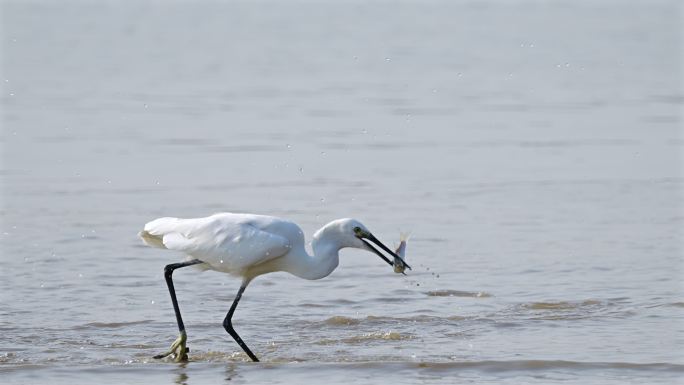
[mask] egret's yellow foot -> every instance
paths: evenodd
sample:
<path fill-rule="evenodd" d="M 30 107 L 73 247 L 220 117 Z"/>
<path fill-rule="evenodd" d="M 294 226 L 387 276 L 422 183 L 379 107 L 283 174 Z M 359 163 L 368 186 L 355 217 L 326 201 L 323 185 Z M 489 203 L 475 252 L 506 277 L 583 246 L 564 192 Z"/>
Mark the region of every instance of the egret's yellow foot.
<path fill-rule="evenodd" d="M 187 353 L 190 349 L 186 346 L 187 336 L 185 332 L 186 331 L 182 331 L 177 339 L 173 343 L 170 348 L 170 350 L 164 353 L 154 356 L 155 359 L 160 359 L 168 356 L 173 354 L 174 362 L 184 362 L 188 361 L 188 357 Z"/>

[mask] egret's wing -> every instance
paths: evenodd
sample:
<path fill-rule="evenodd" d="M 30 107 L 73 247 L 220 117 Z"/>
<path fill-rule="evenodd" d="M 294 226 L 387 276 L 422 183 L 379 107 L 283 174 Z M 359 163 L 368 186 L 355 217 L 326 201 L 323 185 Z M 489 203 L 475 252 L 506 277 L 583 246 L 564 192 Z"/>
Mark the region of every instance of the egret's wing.
<path fill-rule="evenodd" d="M 146 231 L 161 237 L 162 243 L 166 248 L 183 252 L 204 262 L 223 270 L 240 271 L 246 268 L 286 254 L 290 250 L 291 246 L 287 238 L 271 232 L 262 230 L 248 221 L 229 221 L 211 217 L 198 219 L 184 219 L 169 218 L 155 226 L 146 227 Z"/>

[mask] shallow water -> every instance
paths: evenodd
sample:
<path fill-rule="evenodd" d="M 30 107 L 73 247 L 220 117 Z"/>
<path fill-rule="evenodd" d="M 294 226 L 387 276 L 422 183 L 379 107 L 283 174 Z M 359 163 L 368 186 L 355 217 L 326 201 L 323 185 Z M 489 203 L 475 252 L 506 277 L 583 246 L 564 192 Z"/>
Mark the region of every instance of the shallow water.
<path fill-rule="evenodd" d="M 681 7 L 676 1 L 540 2 L 299 2 L 163 3 L 159 2 L 53 3 L 2 2 L 2 263 L 0 285 L 0 369 L 4 383 L 389 383 L 683 383 L 684 347 L 682 112 Z M 326 221 L 350 215 L 361 220 L 386 244 L 398 241 L 399 231 L 412 231 L 406 255 L 414 270 L 400 276 L 371 254 L 344 249 L 339 269 L 322 281 L 306 281 L 281 273 L 258 278 L 248 287 L 234 319 L 235 328 L 263 362 L 253 365 L 220 326 L 240 282 L 219 273 L 182 269 L 174 277 L 189 337 L 190 363 L 180 365 L 151 359 L 176 339 L 176 326 L 161 267 L 183 257 L 143 246 L 136 236 L 143 223 L 160 216 L 200 217 L 219 211 L 257 212 L 290 218 L 301 225 L 308 237 Z"/>

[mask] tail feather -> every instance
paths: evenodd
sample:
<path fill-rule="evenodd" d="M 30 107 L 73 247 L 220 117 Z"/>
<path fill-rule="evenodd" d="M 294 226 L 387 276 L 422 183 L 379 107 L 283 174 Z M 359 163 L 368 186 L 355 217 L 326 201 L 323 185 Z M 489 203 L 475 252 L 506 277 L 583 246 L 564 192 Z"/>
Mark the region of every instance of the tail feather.
<path fill-rule="evenodd" d="M 166 248 L 163 243 L 162 237 L 160 236 L 156 236 L 152 234 L 145 230 L 144 230 L 140 232 L 139 231 L 138 235 L 146 245 L 159 248 L 166 249 Z"/>
<path fill-rule="evenodd" d="M 178 218 L 163 217 L 165 218 L 159 218 L 145 224 L 144 229 L 138 234 L 145 244 L 154 247 L 165 249 L 167 249 L 163 242 L 163 238 L 165 234 L 173 230 L 173 226 L 178 222 Z"/>

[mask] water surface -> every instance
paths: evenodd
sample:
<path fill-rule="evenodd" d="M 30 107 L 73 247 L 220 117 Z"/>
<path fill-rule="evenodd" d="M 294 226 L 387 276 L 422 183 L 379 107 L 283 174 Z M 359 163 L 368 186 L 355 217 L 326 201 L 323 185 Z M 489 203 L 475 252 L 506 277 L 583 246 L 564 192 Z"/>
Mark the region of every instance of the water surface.
<path fill-rule="evenodd" d="M 360 2 L 89 2 L 49 3 L 2 2 L 2 262 L 0 285 L 0 368 L 4 383 L 390 383 L 543 383 L 622 384 L 628 382 L 681 383 L 684 367 L 683 209 L 681 7 L 676 1 Z M 184 269 L 174 275 L 189 338 L 190 362 L 182 365 L 152 360 L 175 339 L 177 331 L 161 268 L 183 256 L 142 246 L 136 235 L 144 223 L 159 216 L 200 217 L 220 211 L 254 212 L 288 217 L 301 225 L 309 239 L 317 228 L 336 217 L 358 217 L 386 244 L 398 241 L 399 231 L 412 231 L 407 260 L 414 268 L 407 277 L 395 274 L 374 255 L 344 249 L 339 269 L 323 281 L 306 281 L 281 273 L 258 278 L 247 288 L 233 325 L 263 362 L 253 365 L 220 326 L 240 283 L 227 275 Z"/>

